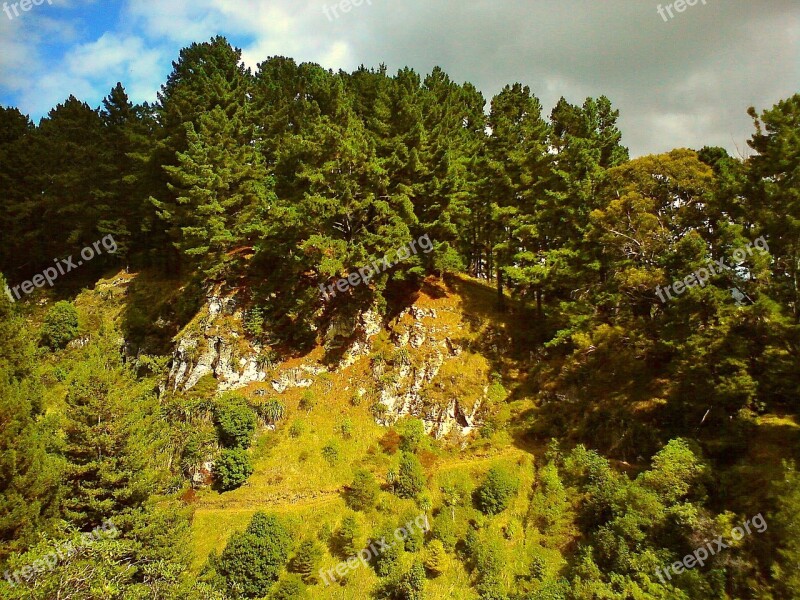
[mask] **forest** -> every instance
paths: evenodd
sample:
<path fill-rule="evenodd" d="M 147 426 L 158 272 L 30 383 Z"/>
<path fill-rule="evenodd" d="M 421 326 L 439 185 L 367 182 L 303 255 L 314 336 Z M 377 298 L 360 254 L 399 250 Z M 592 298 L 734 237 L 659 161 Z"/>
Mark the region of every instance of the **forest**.
<path fill-rule="evenodd" d="M 120 82 L 96 109 L 72 95 L 35 124 L 15 107 L 0 107 L 0 353 L 0 598 L 193 600 L 331 598 L 510 600 L 800 599 L 800 192 L 800 92 L 769 107 L 741 107 L 753 119 L 753 135 L 739 157 L 711 146 L 630 158 L 612 101 L 604 96 L 559 101 L 549 113 L 527 84 L 510 84 L 488 101 L 473 84 L 455 82 L 441 69 L 388 73 L 385 66 L 336 72 L 276 55 L 251 70 L 224 36 L 184 47 L 154 103 L 134 104 Z"/>

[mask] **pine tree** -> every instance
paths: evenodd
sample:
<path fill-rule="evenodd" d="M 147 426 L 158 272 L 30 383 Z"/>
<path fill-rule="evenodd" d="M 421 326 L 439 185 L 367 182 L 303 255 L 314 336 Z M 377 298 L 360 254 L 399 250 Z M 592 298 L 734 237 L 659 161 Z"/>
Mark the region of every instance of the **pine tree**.
<path fill-rule="evenodd" d="M 9 553 L 20 551 L 35 540 L 37 532 L 48 529 L 48 521 L 55 515 L 63 466 L 56 456 L 49 451 L 55 444 L 53 423 L 44 416 L 41 403 L 42 391 L 33 376 L 35 349 L 24 330 L 25 325 L 4 294 L 0 299 L 0 422 L 4 423 L 0 431 L 0 470 L 4 475 L 0 483 L 0 559 L 4 561 Z M 0 275 L 0 287 L 6 283 Z"/>
<path fill-rule="evenodd" d="M 105 339 L 90 348 L 88 354 L 71 379 L 67 399 L 64 456 L 67 462 L 66 489 L 62 502 L 64 516 L 81 527 L 95 526 L 106 519 L 128 513 L 140 507 L 155 490 L 156 481 L 148 462 L 157 456 L 151 432 L 157 412 L 157 404 L 145 382 L 137 382 L 120 362 L 119 353 L 111 349 L 112 341 Z"/>

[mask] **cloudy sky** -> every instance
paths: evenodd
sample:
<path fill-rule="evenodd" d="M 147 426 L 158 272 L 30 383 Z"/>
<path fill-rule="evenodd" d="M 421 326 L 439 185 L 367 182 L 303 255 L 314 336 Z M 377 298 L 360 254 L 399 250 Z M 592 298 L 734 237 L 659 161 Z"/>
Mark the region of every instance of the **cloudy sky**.
<path fill-rule="evenodd" d="M 71 94 L 96 107 L 117 81 L 122 81 L 135 101 L 154 100 L 182 46 L 221 34 L 243 50 L 246 62 L 252 66 L 271 55 L 283 55 L 337 69 L 351 70 L 361 64 L 376 66 L 384 62 L 392 72 L 407 65 L 425 73 L 438 64 L 457 81 L 472 81 L 489 99 L 506 84 L 518 81 L 531 86 L 548 112 L 561 95 L 576 104 L 588 96 L 607 95 L 620 111 L 624 140 L 635 156 L 674 148 L 719 145 L 746 154 L 752 123 L 745 111 L 749 105 L 764 109 L 800 90 L 800 0 L 700 0 L 672 18 L 659 16 L 657 0 L 367 0 L 344 14 L 333 0 L 48 0 L 17 16 L 7 1 L 8 14 L 0 13 L 0 104 L 17 106 L 36 121 Z"/>

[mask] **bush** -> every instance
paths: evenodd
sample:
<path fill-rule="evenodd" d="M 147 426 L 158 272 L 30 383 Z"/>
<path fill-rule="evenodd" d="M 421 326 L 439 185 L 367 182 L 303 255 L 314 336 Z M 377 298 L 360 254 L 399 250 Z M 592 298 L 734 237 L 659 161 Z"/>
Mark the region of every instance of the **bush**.
<path fill-rule="evenodd" d="M 301 436 L 305 431 L 305 425 L 303 421 L 297 418 L 292 424 L 289 429 L 289 435 L 293 438 L 297 438 Z"/>
<path fill-rule="evenodd" d="M 373 558 L 372 565 L 376 574 L 380 577 L 386 577 L 394 573 L 400 564 L 400 551 L 398 545 L 394 543 L 394 531 L 387 526 L 378 531 L 372 539 L 377 540 L 382 540 L 388 545 L 381 549 Z M 380 543 L 376 543 L 376 547 L 381 547 Z"/>
<path fill-rule="evenodd" d="M 357 546 L 358 526 L 356 519 L 353 515 L 346 515 L 342 521 L 341 525 L 332 539 L 333 550 L 343 558 L 348 558 L 357 554 L 359 550 Z"/>
<path fill-rule="evenodd" d="M 355 474 L 354 479 L 346 496 L 346 500 L 349 507 L 354 510 L 368 510 L 374 506 L 379 493 L 379 486 L 373 474 L 365 470 L 358 470 Z"/>
<path fill-rule="evenodd" d="M 275 425 L 285 417 L 285 405 L 277 399 L 270 399 L 257 407 L 258 415 L 269 425 Z"/>
<path fill-rule="evenodd" d="M 352 422 L 349 418 L 345 418 L 339 425 L 339 430 L 341 434 L 344 439 L 351 439 L 354 431 L 354 427 Z"/>
<path fill-rule="evenodd" d="M 505 469 L 500 467 L 493 467 L 487 474 L 483 483 L 478 489 L 476 493 L 477 504 L 479 509 L 485 514 L 490 515 L 498 514 L 504 510 L 513 496 L 517 493 L 519 486 L 519 480 L 512 474 Z"/>
<path fill-rule="evenodd" d="M 299 576 L 290 575 L 280 580 L 276 586 L 269 600 L 298 600 L 305 597 L 305 587 Z"/>
<path fill-rule="evenodd" d="M 253 412 L 241 398 L 235 396 L 224 401 L 226 404 L 218 405 L 215 417 L 221 443 L 228 448 L 235 448 L 246 449 L 251 445 L 256 427 L 256 418 Z"/>
<path fill-rule="evenodd" d="M 437 539 L 433 539 L 426 549 L 424 562 L 424 566 L 426 570 L 435 576 L 441 575 L 446 570 L 448 559 L 446 551 L 441 541 Z"/>
<path fill-rule="evenodd" d="M 426 479 L 421 465 L 418 459 L 412 454 L 403 452 L 397 476 L 394 482 L 394 489 L 398 496 L 402 498 L 415 498 L 425 487 Z"/>
<path fill-rule="evenodd" d="M 443 545 L 446 550 L 453 551 L 458 541 L 458 537 L 455 522 L 450 513 L 446 511 L 441 511 L 434 519 L 432 529 L 432 536 L 435 540 L 439 540 Z"/>
<path fill-rule="evenodd" d="M 300 410 L 305 410 L 308 414 L 316 407 L 317 403 L 317 399 L 313 392 L 306 390 L 303 394 L 299 403 Z"/>
<path fill-rule="evenodd" d="M 316 574 L 320 560 L 322 559 L 323 551 L 317 540 L 307 539 L 300 543 L 296 551 L 295 555 L 290 562 L 289 566 L 289 570 L 300 575 L 304 583 L 313 584 L 317 582 Z"/>
<path fill-rule="evenodd" d="M 238 588 L 244 596 L 251 598 L 262 597 L 268 593 L 286 563 L 292 544 L 292 540 L 290 534 L 275 516 L 258 512 L 253 517 L 245 532 L 233 534 L 216 564 L 217 571 L 226 581 L 228 589 Z"/>
<path fill-rule="evenodd" d="M 340 457 L 338 445 L 333 441 L 331 441 L 322 448 L 321 452 L 323 457 L 329 465 L 329 466 L 334 467 L 338 462 Z"/>
<path fill-rule="evenodd" d="M 400 434 L 401 438 L 400 448 L 404 451 L 409 452 L 415 452 L 426 435 L 423 420 L 413 418 L 405 421 L 402 426 Z"/>
<path fill-rule="evenodd" d="M 77 337 L 78 333 L 78 315 L 77 310 L 72 303 L 65 301 L 59 301 L 49 309 L 45 317 L 41 335 L 42 343 L 47 346 L 52 350 L 62 349 L 71 341 Z"/>
<path fill-rule="evenodd" d="M 426 579 L 424 566 L 421 561 L 417 560 L 413 564 L 411 568 L 401 579 L 398 588 L 400 597 L 406 600 L 422 600 L 424 597 L 424 588 Z"/>
<path fill-rule="evenodd" d="M 237 488 L 242 485 L 253 472 L 253 468 L 248 453 L 241 449 L 233 449 L 231 450 L 224 450 L 217 459 L 214 466 L 214 477 L 221 490 L 226 491 Z"/>
<path fill-rule="evenodd" d="M 397 452 L 400 446 L 401 438 L 394 428 L 388 430 L 384 436 L 379 440 L 379 444 L 386 454 L 393 455 Z"/>

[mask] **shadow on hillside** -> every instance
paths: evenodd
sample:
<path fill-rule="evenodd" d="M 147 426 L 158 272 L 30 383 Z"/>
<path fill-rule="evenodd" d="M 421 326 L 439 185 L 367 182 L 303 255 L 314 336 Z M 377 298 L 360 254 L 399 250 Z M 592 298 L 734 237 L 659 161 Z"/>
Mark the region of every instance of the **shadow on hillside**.
<path fill-rule="evenodd" d="M 128 287 L 126 294 L 127 298 L 122 315 L 122 328 L 124 336 L 133 352 L 139 351 L 155 355 L 166 355 L 171 353 L 173 348 L 172 340 L 189 321 L 195 316 L 202 306 L 203 295 L 201 286 L 194 280 L 185 281 L 174 278 L 164 277 L 149 271 L 142 271 L 135 276 Z"/>

